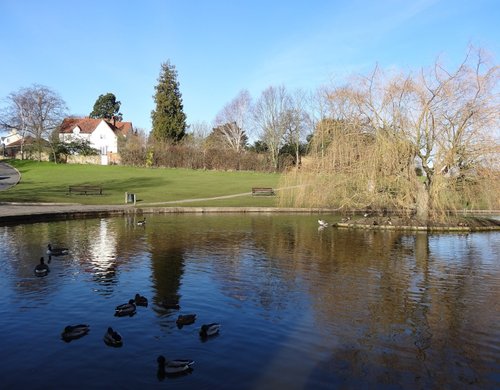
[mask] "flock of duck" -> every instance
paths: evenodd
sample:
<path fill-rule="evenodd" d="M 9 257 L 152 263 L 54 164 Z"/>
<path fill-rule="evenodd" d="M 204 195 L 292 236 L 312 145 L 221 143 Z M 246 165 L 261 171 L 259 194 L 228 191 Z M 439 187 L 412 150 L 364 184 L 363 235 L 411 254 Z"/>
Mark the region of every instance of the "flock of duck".
<path fill-rule="evenodd" d="M 165 376 L 174 376 L 191 372 L 195 360 L 185 359 L 178 359 L 168 360 L 162 355 L 157 357 L 158 369 L 158 377 L 162 378 Z M 115 311 L 115 316 L 122 317 L 135 315 L 137 310 L 137 306 L 148 307 L 148 299 L 138 293 L 126 303 L 116 306 Z M 78 339 L 88 334 L 90 330 L 90 326 L 86 324 L 78 324 L 74 325 L 67 325 L 61 334 L 61 338 L 66 342 Z M 108 327 L 103 337 L 104 343 L 111 347 L 121 347 L 123 344 L 123 339 L 120 333 L 111 327 Z M 219 333 L 220 327 L 220 323 L 208 323 L 201 326 L 199 334 L 202 339 L 206 339 Z M 196 314 L 184 314 L 177 317 L 176 324 L 179 329 L 186 325 L 192 325 L 196 320 Z M 48 266 L 45 262 L 44 257 L 40 257 L 40 263 L 36 266 L 34 271 L 36 276 L 46 276 L 50 271 Z M 49 256 L 62 256 L 69 253 L 68 248 L 60 248 L 52 247 L 50 243 L 47 248 L 47 253 Z M 164 307 L 174 309 L 180 309 L 179 304 L 169 304 Z"/>

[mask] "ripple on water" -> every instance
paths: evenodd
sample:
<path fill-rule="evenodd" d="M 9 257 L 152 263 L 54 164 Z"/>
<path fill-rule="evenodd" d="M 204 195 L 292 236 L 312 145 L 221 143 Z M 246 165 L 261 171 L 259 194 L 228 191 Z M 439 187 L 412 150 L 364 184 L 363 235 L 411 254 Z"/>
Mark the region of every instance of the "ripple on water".
<path fill-rule="evenodd" d="M 0 368 L 3 383 L 9 388 L 36 388 L 35 368 L 42 362 L 55 362 L 43 380 L 67 388 L 95 386 L 97 377 L 103 387 L 131 388 L 165 386 L 180 388 L 445 388 L 471 386 L 494 389 L 499 382 L 500 340 L 500 311 L 497 304 L 500 285 L 500 264 L 493 257 L 500 247 L 500 235 L 439 235 L 362 232 L 332 229 L 317 233 L 317 219 L 310 216 L 178 216 L 150 216 L 147 228 L 139 230 L 124 218 L 64 221 L 4 228 L 0 241 L 8 263 L 0 283 L 8 304 L 0 306 L 0 317 L 2 352 L 9 357 Z M 188 357 L 197 360 L 192 374 L 163 384 L 156 378 L 156 357 L 160 354 L 171 357 Z M 64 242 L 72 249 L 72 255 L 51 260 L 51 273 L 45 278 L 33 278 L 33 258 L 38 259 L 48 240 Z M 115 318 L 114 306 L 129 301 L 137 292 L 149 298 L 148 308 L 139 307 L 133 317 Z M 59 338 L 64 325 L 87 322 L 92 327 L 89 335 L 66 344 Z M 101 338 L 109 325 L 118 330 L 124 338 L 123 348 L 108 348 Z M 197 334 L 202 323 L 221 322 L 221 335 L 204 341 Z M 179 314 L 197 313 L 195 324 L 178 328 L 175 321 Z M 163 309 L 158 305 L 163 300 L 178 303 L 181 309 Z"/>

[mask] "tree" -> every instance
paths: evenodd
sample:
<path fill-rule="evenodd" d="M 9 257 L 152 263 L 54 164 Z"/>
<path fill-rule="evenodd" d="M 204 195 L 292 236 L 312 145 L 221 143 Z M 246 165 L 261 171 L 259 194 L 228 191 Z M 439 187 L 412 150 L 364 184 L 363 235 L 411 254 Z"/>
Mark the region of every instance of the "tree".
<path fill-rule="evenodd" d="M 251 106 L 251 96 L 247 90 L 242 90 L 232 101 L 223 107 L 216 117 L 214 131 L 226 146 L 234 150 L 239 153 L 243 150 L 246 145 L 248 140 L 249 118 Z"/>
<path fill-rule="evenodd" d="M 224 149 L 230 149 L 239 154 L 246 146 L 248 142 L 248 138 L 245 132 L 238 126 L 236 122 L 232 122 L 228 123 L 221 124 L 214 128 L 209 136 L 208 135 L 207 141 L 213 145 L 218 146 Z"/>
<path fill-rule="evenodd" d="M 324 205 L 349 208 L 371 207 L 413 211 L 421 222 L 445 218 L 448 211 L 474 206 L 497 207 L 499 187 L 498 177 L 499 137 L 498 67 L 487 63 L 482 52 L 471 50 L 456 70 L 448 70 L 437 61 L 430 70 L 422 70 L 416 74 L 408 73 L 384 74 L 378 67 L 368 76 L 355 78 L 347 85 L 331 89 L 326 95 L 329 119 L 321 121 L 321 133 L 312 138 L 326 147 L 315 148 L 314 162 L 307 173 L 290 179 L 297 180 L 292 184 L 305 184 L 292 198 L 295 205 Z M 326 134 L 329 138 L 328 143 L 324 143 Z"/>
<path fill-rule="evenodd" d="M 91 118 L 115 119 L 120 122 L 123 118 L 123 114 L 119 112 L 120 110 L 121 102 L 116 100 L 115 94 L 111 93 L 107 93 L 107 94 L 99 96 L 95 103 L 92 111 L 89 116 Z"/>
<path fill-rule="evenodd" d="M 286 143 L 291 149 L 293 157 L 296 167 L 299 167 L 301 160 L 301 156 L 304 151 L 304 147 L 303 142 L 308 125 L 311 121 L 305 107 L 306 103 L 306 96 L 304 92 L 298 89 L 294 94 L 290 96 L 290 108 L 287 110 L 285 122 L 287 126 L 284 137 Z"/>
<path fill-rule="evenodd" d="M 290 98 L 284 86 L 274 87 L 271 86 L 262 92 L 253 109 L 253 117 L 256 125 L 260 132 L 260 138 L 267 146 L 270 156 L 272 165 L 275 170 L 279 170 L 279 152 L 285 141 L 284 137 L 289 124 Z"/>
<path fill-rule="evenodd" d="M 152 119 L 152 137 L 158 141 L 169 141 L 178 142 L 184 137 L 186 129 L 186 116 L 183 111 L 183 106 L 181 94 L 179 88 L 179 83 L 177 80 L 177 72 L 174 65 L 167 61 L 161 65 L 160 75 L 158 79 L 158 83 L 155 87 L 155 91 L 154 100 L 156 105 L 156 109 L 152 111 L 151 115 Z"/>
<path fill-rule="evenodd" d="M 18 130 L 23 140 L 29 135 L 33 136 L 38 146 L 39 158 L 41 160 L 42 140 L 48 140 L 52 147 L 51 134 L 59 125 L 67 114 L 67 108 L 65 103 L 59 95 L 47 87 L 35 84 L 30 87 L 21 89 L 8 95 L 7 99 L 8 103 L 2 114 L 2 127 L 10 129 L 14 129 Z M 23 142 L 21 145 L 21 154 L 23 158 Z"/>

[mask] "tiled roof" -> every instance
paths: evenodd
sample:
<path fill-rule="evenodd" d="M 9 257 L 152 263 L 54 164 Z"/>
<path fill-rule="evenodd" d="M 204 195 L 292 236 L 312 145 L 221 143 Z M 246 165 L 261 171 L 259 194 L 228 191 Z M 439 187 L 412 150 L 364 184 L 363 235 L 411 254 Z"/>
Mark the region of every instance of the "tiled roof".
<path fill-rule="evenodd" d="M 13 142 L 6 146 L 6 148 L 12 148 L 19 147 L 23 144 L 24 145 L 31 145 L 35 143 L 36 143 L 36 139 L 34 137 L 27 135 L 24 139 L 24 143 L 22 138 Z M 50 143 L 49 142 L 43 139 L 39 139 L 42 144 L 48 145 Z"/>
<path fill-rule="evenodd" d="M 91 134 L 103 119 L 83 118 L 65 118 L 62 123 L 59 132 L 63 134 L 71 134 L 77 125 L 80 129 L 80 133 Z M 132 133 L 133 129 L 131 122 L 115 122 L 114 125 L 112 120 L 106 120 L 110 128 L 118 135 L 126 135 Z"/>

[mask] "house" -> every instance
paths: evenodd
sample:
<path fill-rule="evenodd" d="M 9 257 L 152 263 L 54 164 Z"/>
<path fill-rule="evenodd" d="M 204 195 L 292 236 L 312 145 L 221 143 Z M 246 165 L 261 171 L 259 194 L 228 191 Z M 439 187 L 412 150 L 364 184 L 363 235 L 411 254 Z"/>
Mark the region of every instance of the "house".
<path fill-rule="evenodd" d="M 3 145 L 3 156 L 8 158 L 29 159 L 40 159 L 44 161 L 48 161 L 48 153 L 39 153 L 39 146 L 42 146 L 44 148 L 49 148 L 50 145 L 49 142 L 43 139 L 37 140 L 29 135 L 23 138 L 21 137 L 15 137 L 16 140 Z"/>
<path fill-rule="evenodd" d="M 6 148 L 10 145 L 22 139 L 22 137 L 16 129 L 12 129 L 8 135 L 4 137 L 0 137 L 0 140 L 3 151 L 4 156 L 6 156 Z"/>
<path fill-rule="evenodd" d="M 83 118 L 65 118 L 62 123 L 59 130 L 59 141 L 66 143 L 78 140 L 85 140 L 89 142 L 91 147 L 100 151 L 100 161 L 103 166 L 118 161 L 118 142 L 119 138 L 127 138 L 133 134 L 133 127 L 131 122 L 121 122 L 105 119 Z"/>

